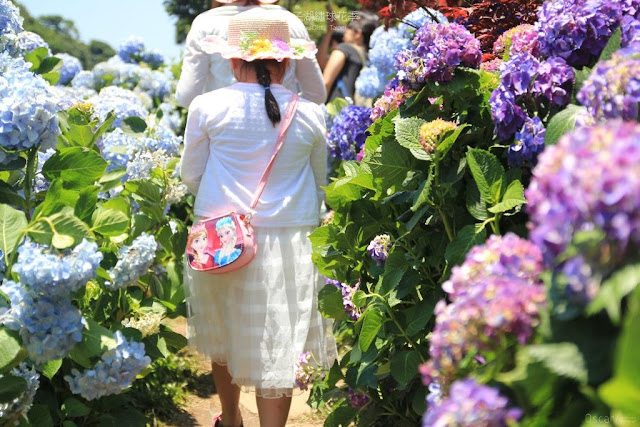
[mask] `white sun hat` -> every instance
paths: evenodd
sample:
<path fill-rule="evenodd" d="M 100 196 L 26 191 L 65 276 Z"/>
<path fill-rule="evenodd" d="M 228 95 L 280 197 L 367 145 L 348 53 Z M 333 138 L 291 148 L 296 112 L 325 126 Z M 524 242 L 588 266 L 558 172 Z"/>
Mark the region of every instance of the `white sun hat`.
<path fill-rule="evenodd" d="M 264 59 L 275 59 L 279 61 L 286 59 L 314 58 L 317 51 L 315 43 L 304 39 L 291 39 L 288 22 L 281 12 L 256 7 L 233 16 L 229 21 L 228 36 L 227 40 L 219 36 L 208 36 L 200 41 L 200 46 L 204 52 L 211 54 L 219 54 L 226 59 L 237 58 L 249 61 Z"/>

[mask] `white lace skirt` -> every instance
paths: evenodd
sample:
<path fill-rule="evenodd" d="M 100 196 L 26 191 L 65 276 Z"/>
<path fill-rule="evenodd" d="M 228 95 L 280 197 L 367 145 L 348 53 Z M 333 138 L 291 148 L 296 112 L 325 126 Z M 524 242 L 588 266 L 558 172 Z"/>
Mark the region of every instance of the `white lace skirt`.
<path fill-rule="evenodd" d="M 216 275 L 196 272 L 185 266 L 185 284 L 189 314 L 187 332 L 190 345 L 216 363 L 227 366 L 234 382 L 246 391 L 255 391 L 258 396 L 272 398 L 292 395 L 295 381 L 296 362 L 303 351 L 310 351 L 320 365 L 328 369 L 336 358 L 336 347 L 331 328 L 331 321 L 322 317 L 317 308 L 317 294 L 324 283 L 311 260 L 311 244 L 307 238 L 315 227 L 254 227 L 259 244 L 256 258 L 246 267 L 228 274 Z"/>

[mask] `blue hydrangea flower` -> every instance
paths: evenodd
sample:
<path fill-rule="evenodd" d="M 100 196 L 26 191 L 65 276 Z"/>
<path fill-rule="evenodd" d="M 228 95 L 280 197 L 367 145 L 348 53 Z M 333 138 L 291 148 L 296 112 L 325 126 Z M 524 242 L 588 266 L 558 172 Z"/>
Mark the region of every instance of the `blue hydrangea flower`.
<path fill-rule="evenodd" d="M 630 46 L 634 44 L 640 44 L 640 20 L 634 18 L 630 16 L 625 16 L 622 20 L 621 24 L 622 34 L 621 46 L 624 48 Z"/>
<path fill-rule="evenodd" d="M 343 108 L 340 113 L 335 118 L 327 140 L 329 153 L 332 157 L 339 158 L 343 160 L 354 160 L 361 147 L 364 143 L 366 138 L 366 131 L 372 123 L 371 116 L 371 108 L 350 105 Z"/>
<path fill-rule="evenodd" d="M 399 30 L 407 34 L 411 34 L 416 29 L 420 28 L 427 24 L 440 23 L 448 23 L 447 19 L 443 14 L 436 10 L 429 8 L 427 10 L 419 8 L 404 17 L 398 26 Z"/>
<path fill-rule="evenodd" d="M 7 53 L 0 53 L 0 146 L 6 151 L 21 151 L 38 145 L 43 149 L 52 148 L 57 145 L 57 137 L 60 132 L 57 115 L 57 101 L 50 91 L 50 86 L 46 81 L 30 72 L 27 64 L 24 60 L 11 58 Z"/>
<path fill-rule="evenodd" d="M 479 384 L 474 380 L 469 378 L 464 380 L 456 381 L 452 385 L 448 396 L 434 403 L 430 402 L 429 406 L 423 418 L 423 427 L 444 426 L 500 426 L 515 425 L 522 415 L 522 410 L 515 408 L 508 408 L 508 399 L 500 395 L 499 391 L 493 388 Z"/>
<path fill-rule="evenodd" d="M 110 86 L 101 90 L 98 96 L 91 98 L 90 101 L 93 105 L 95 116 L 102 121 L 106 119 L 108 113 L 113 111 L 116 118 L 113 124 L 113 128 L 121 127 L 124 120 L 129 117 L 138 117 L 146 120 L 148 113 L 135 93 L 131 91 L 117 87 Z"/>
<path fill-rule="evenodd" d="M 535 165 L 538 155 L 544 148 L 546 130 L 539 117 L 535 117 L 526 119 L 522 129 L 516 133 L 514 142 L 510 146 L 508 152 L 508 162 L 509 166 L 514 167 L 524 164 Z"/>
<path fill-rule="evenodd" d="M 131 385 L 141 371 L 151 363 L 151 359 L 145 354 L 144 344 L 133 341 L 127 341 L 119 330 L 115 332 L 116 346 L 102 355 L 100 361 L 91 369 L 80 372 L 76 369 L 72 369 L 72 374 L 64 377 L 69 384 L 72 393 L 80 395 L 88 400 L 94 400 L 109 395 L 119 394 Z"/>
<path fill-rule="evenodd" d="M 112 282 L 106 282 L 105 284 L 108 288 L 113 290 L 122 288 L 136 282 L 142 275 L 146 274 L 153 263 L 157 246 L 154 236 L 144 233 L 137 237 L 130 246 L 126 245 L 119 249 L 118 261 L 114 267 L 108 271 L 109 275 L 113 278 Z"/>
<path fill-rule="evenodd" d="M 64 358 L 82 338 L 82 331 L 86 322 L 77 308 L 73 305 L 69 299 L 61 298 L 54 298 L 48 295 L 36 295 L 26 289 L 22 284 L 11 281 L 5 281 L 0 290 L 8 296 L 11 302 L 11 309 L 3 317 L 3 321 L 6 327 L 18 330 L 30 358 L 38 363 Z"/>
<path fill-rule="evenodd" d="M 34 180 L 34 192 L 42 192 L 48 190 L 50 184 L 47 180 L 42 173 L 42 169 L 44 165 L 51 157 L 56 151 L 53 149 L 48 149 L 47 151 L 38 151 L 38 163 Z"/>
<path fill-rule="evenodd" d="M 545 2 L 538 11 L 538 20 L 535 25 L 538 35 L 540 52 L 543 56 L 550 57 L 557 56 L 565 59 L 570 66 L 586 66 L 598 57 L 609 39 L 618 26 L 622 11 L 620 2 L 605 0 L 551 0 Z"/>
<path fill-rule="evenodd" d="M 142 38 L 136 36 L 132 36 L 122 41 L 118 49 L 117 54 L 124 62 L 129 63 L 138 63 L 142 55 L 145 48 L 144 42 Z"/>
<path fill-rule="evenodd" d="M 94 76 L 92 71 L 82 70 L 76 74 L 73 78 L 70 85 L 74 88 L 81 88 L 94 89 L 95 85 L 95 81 Z"/>
<path fill-rule="evenodd" d="M 96 277 L 96 270 L 104 257 L 98 250 L 97 244 L 84 240 L 68 253 L 62 255 L 52 251 L 46 247 L 27 240 L 18 248 L 18 260 L 13 267 L 13 271 L 20 276 L 20 282 L 24 285 L 28 285 L 34 292 L 52 297 L 63 297 L 68 296 L 85 285 L 90 280 Z"/>
<path fill-rule="evenodd" d="M 170 129 L 174 132 L 177 132 L 180 128 L 182 124 L 182 120 L 179 112 L 176 106 L 172 104 L 167 102 L 163 102 L 158 108 L 158 110 L 162 111 L 162 117 L 160 121 L 160 124 Z M 324 104 L 321 105 L 324 106 Z"/>
<path fill-rule="evenodd" d="M 379 71 L 378 69 L 373 66 L 369 66 L 363 69 L 362 69 L 355 83 L 356 92 L 360 95 L 367 98 L 374 98 L 380 95 L 384 92 L 386 81 L 384 74 Z"/>
<path fill-rule="evenodd" d="M 154 50 L 147 50 L 142 55 L 142 61 L 148 64 L 154 69 L 158 68 L 165 64 L 165 59 L 163 55 L 160 51 Z"/>
<path fill-rule="evenodd" d="M 154 151 L 163 150 L 167 155 L 175 157 L 179 155 L 182 142 L 182 137 L 178 136 L 170 129 L 162 125 L 158 125 L 152 128 L 147 128 L 141 142 L 142 146 L 149 151 Z"/>
<path fill-rule="evenodd" d="M 166 72 L 154 70 L 147 70 L 147 72 L 143 72 L 138 82 L 137 89 L 146 93 L 151 97 L 163 100 L 168 95 L 173 92 L 173 85 L 171 77 Z"/>
<path fill-rule="evenodd" d="M 82 69 L 82 65 L 79 59 L 71 55 L 64 53 L 59 53 L 54 56 L 62 60 L 62 66 L 58 71 L 60 78 L 57 84 L 62 85 L 67 85 Z"/>
<path fill-rule="evenodd" d="M 33 367 L 29 367 L 24 363 L 22 363 L 10 371 L 10 374 L 15 377 L 20 377 L 27 381 L 27 389 L 19 396 L 9 402 L 0 403 L 0 420 L 10 420 L 25 414 L 29 411 L 36 393 L 39 386 L 39 380 L 40 376 Z M 0 374 L 0 378 L 2 378 L 3 374 Z"/>
<path fill-rule="evenodd" d="M 23 31 L 17 35 L 16 43 L 20 51 L 24 54 L 32 52 L 42 47 L 46 48 L 48 52 L 48 56 L 51 56 L 51 51 L 47 43 L 43 40 L 41 36 L 35 33 L 28 31 Z"/>
<path fill-rule="evenodd" d="M 117 128 L 103 136 L 99 144 L 101 148 L 102 156 L 111 164 L 107 167 L 109 171 L 119 168 L 126 168 L 138 144 L 137 139 L 132 135 L 124 133 L 121 129 Z"/>
<path fill-rule="evenodd" d="M 396 55 L 401 51 L 409 47 L 411 40 L 406 32 L 394 26 L 385 31 L 384 26 L 379 26 L 373 33 L 370 40 L 370 48 L 368 52 L 369 59 L 372 65 L 383 75 L 385 79 L 395 74 L 394 64 Z"/>
<path fill-rule="evenodd" d="M 0 52 L 6 52 L 12 55 L 16 53 L 16 35 L 23 31 L 23 19 L 20 15 L 19 9 L 9 0 L 0 0 Z"/>
<path fill-rule="evenodd" d="M 0 252 L 0 280 L 3 280 L 4 278 L 4 274 L 6 270 L 5 258 L 4 253 L 1 249 Z"/>

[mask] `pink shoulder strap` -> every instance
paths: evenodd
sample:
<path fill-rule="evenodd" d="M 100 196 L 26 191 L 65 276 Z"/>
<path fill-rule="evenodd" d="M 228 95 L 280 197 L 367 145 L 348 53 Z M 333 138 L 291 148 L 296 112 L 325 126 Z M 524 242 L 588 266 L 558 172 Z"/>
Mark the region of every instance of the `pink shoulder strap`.
<path fill-rule="evenodd" d="M 283 144 L 286 134 L 295 114 L 299 99 L 296 93 L 292 97 L 285 113 L 284 119 L 282 120 L 274 152 L 261 178 L 253 200 L 250 206 L 251 211 L 254 210 L 264 189 L 277 155 Z"/>

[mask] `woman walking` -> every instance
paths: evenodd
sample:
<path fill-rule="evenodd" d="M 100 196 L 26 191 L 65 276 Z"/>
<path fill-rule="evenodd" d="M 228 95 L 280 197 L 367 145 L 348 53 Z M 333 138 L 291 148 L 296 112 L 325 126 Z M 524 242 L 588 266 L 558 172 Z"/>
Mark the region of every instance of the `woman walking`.
<path fill-rule="evenodd" d="M 291 32 L 290 37 L 296 39 L 309 39 L 308 31 L 298 17 L 282 7 L 274 4 L 277 0 L 216 0 L 223 5 L 198 15 L 193 22 L 186 40 L 181 74 L 176 90 L 176 98 L 179 104 L 187 109 L 195 96 L 236 83 L 234 77 L 229 60 L 217 55 L 210 55 L 203 51 L 199 43 L 207 36 L 219 36 L 226 40 L 229 21 L 231 17 L 254 8 L 260 7 L 278 14 L 287 21 Z M 295 92 L 300 92 L 301 96 L 313 102 L 320 104 L 325 102 L 327 93 L 325 89 L 320 68 L 315 57 L 309 58 L 305 57 L 291 62 L 283 78 L 282 85 Z"/>
<path fill-rule="evenodd" d="M 286 423 L 295 380 L 295 366 L 301 352 L 310 351 L 321 366 L 329 367 L 336 356 L 335 343 L 331 334 L 331 324 L 317 311 L 317 292 L 323 283 L 311 260 L 311 247 L 308 236 L 318 224 L 326 172 L 325 126 L 322 111 L 318 105 L 300 98 L 281 84 L 291 60 L 302 57 L 313 57 L 316 49 L 311 42 L 291 39 L 287 20 L 280 14 L 261 8 L 255 8 L 230 18 L 227 41 L 213 36 L 202 42 L 202 50 L 230 59 L 233 73 L 239 83 L 195 97 L 189 109 L 181 169 L 182 180 L 196 197 L 194 210 L 198 221 L 234 212 L 251 215 L 258 246 L 256 258 L 245 267 L 226 274 L 213 275 L 186 267 L 189 313 L 188 337 L 198 350 L 211 358 L 215 383 L 222 405 L 222 413 L 214 419 L 214 426 L 239 426 L 242 422 L 238 407 L 240 388 L 255 391 L 261 427 L 283 427 Z M 266 167 L 274 153 L 280 130 L 289 115 L 292 120 L 255 209 L 251 210 L 251 204 Z"/>

